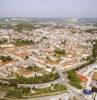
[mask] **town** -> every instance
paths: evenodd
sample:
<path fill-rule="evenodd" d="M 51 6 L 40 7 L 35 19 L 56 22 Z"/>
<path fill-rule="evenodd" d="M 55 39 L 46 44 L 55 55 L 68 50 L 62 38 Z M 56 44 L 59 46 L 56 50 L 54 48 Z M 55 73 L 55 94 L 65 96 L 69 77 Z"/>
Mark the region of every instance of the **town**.
<path fill-rule="evenodd" d="M 97 19 L 88 19 L 79 19 L 75 18 L 61 19 L 41 19 L 19 18 L 1 18 L 0 21 L 0 100 L 36 100 L 96 100 L 97 98 L 97 60 L 96 62 L 97 56 Z"/>

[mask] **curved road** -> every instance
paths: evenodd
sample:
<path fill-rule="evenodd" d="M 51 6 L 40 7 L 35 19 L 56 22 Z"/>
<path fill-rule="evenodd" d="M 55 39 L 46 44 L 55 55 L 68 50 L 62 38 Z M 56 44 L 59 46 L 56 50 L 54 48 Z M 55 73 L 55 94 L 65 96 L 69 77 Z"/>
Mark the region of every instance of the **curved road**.
<path fill-rule="evenodd" d="M 56 70 L 59 74 L 60 76 L 61 77 L 53 81 L 45 83 L 37 84 L 18 84 L 18 87 L 26 87 L 24 88 L 28 87 L 33 88 L 34 87 L 39 88 L 43 88 L 51 86 L 51 84 L 62 83 L 66 82 L 65 81 L 63 73 L 62 75 L 63 70 L 60 70 L 57 66 Z"/>

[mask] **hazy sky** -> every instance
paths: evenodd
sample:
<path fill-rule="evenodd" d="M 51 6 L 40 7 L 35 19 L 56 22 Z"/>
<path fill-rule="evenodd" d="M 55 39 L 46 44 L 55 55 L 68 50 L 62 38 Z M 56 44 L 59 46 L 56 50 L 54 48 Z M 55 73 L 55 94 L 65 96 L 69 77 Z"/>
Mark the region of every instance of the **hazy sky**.
<path fill-rule="evenodd" d="M 0 17 L 97 17 L 97 0 L 0 0 Z"/>

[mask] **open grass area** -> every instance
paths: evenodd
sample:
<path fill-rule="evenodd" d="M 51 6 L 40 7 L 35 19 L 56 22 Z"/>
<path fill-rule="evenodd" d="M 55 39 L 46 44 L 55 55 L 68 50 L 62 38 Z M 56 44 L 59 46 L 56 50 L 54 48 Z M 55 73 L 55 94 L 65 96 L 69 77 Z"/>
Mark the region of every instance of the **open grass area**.
<path fill-rule="evenodd" d="M 31 95 L 36 95 L 45 94 L 43 95 L 56 92 L 61 92 L 66 90 L 67 89 L 66 86 L 59 84 L 61 85 L 57 84 L 54 85 L 52 85 L 49 87 L 41 89 L 42 88 L 38 89 L 36 88 L 32 90 L 36 92 Z"/>
<path fill-rule="evenodd" d="M 82 89 L 81 82 L 79 78 L 77 76 L 76 72 L 74 70 L 70 70 L 69 72 L 68 70 L 68 78 L 70 81 L 69 80 L 70 85 L 71 85 L 79 89 Z"/>
<path fill-rule="evenodd" d="M 8 84 L 10 85 L 6 84 L 0 83 L 0 90 L 8 92 L 7 93 L 7 97 L 18 98 L 22 98 L 23 94 L 24 95 L 26 96 L 30 94 L 30 88 L 26 88 L 20 87 L 22 88 L 17 88 L 17 86 L 16 85 L 12 85 Z"/>
<path fill-rule="evenodd" d="M 17 99 L 25 98 L 34 97 L 46 95 L 52 95 L 54 93 L 58 93 L 65 92 L 67 88 L 66 87 L 66 86 L 59 84 L 52 85 L 48 87 L 44 88 L 35 88 L 29 89 L 31 88 L 26 88 L 20 87 L 22 88 L 17 88 L 17 86 L 5 84 L 0 84 L 0 90 L 8 92 L 7 93 L 6 98 Z M 31 92 L 34 91 L 33 93 Z"/>
<path fill-rule="evenodd" d="M 53 81 L 59 78 L 60 77 L 59 73 L 55 72 L 56 73 L 50 72 L 48 73 L 43 73 L 43 76 L 37 76 L 37 74 L 33 77 L 26 78 L 22 76 L 17 75 L 16 78 L 17 79 L 4 79 L 7 81 L 11 83 L 12 84 L 39 84 L 48 82 Z"/>
<path fill-rule="evenodd" d="M 51 73 L 46 74 L 46 73 L 42 75 L 44 76 L 39 76 L 35 75 L 35 77 L 26 78 L 21 76 L 17 76 L 16 81 L 18 82 L 16 83 L 23 84 L 36 84 L 49 82 L 57 79 L 60 77 L 58 73 L 57 72 L 55 73 L 49 72 Z"/>

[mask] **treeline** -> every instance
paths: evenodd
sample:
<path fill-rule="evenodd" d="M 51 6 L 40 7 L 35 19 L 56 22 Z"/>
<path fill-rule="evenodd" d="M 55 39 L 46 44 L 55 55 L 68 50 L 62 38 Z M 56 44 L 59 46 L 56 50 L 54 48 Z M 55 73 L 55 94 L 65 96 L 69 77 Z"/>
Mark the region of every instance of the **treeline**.
<path fill-rule="evenodd" d="M 14 84 L 16 83 L 17 85 L 17 83 L 20 84 L 36 84 L 49 82 L 57 79 L 60 77 L 58 73 L 56 72 L 57 73 L 52 73 L 52 72 L 48 74 L 44 74 L 43 76 L 37 76 L 37 75 L 36 73 L 35 77 L 31 77 L 27 78 L 21 76 L 17 76 L 17 77 L 18 78 L 14 79 L 8 81 Z"/>
<path fill-rule="evenodd" d="M 16 39 L 14 44 L 17 46 L 21 46 L 32 45 L 33 43 L 33 41 L 32 40 L 28 40 Z"/>
<path fill-rule="evenodd" d="M 4 62 L 11 61 L 13 59 L 9 56 L 2 56 L 1 54 L 0 59 L 1 60 Z"/>
<path fill-rule="evenodd" d="M 93 32 L 97 31 L 97 29 L 95 29 L 89 28 L 91 29 L 86 29 L 85 32 L 90 33 L 95 33 Z"/>
<path fill-rule="evenodd" d="M 20 32 L 22 32 L 24 30 L 29 31 L 33 31 L 31 30 L 35 28 L 33 24 L 27 23 L 20 23 L 22 24 L 18 24 L 14 26 L 14 30 Z"/>
<path fill-rule="evenodd" d="M 14 29 L 15 31 L 22 32 L 23 30 L 28 31 L 32 31 L 32 29 L 35 29 L 35 25 L 31 23 L 21 23 L 14 25 L 13 26 L 10 22 L 10 24 L 0 24 L 0 29 Z"/>
<path fill-rule="evenodd" d="M 97 55 L 97 39 L 96 39 L 92 41 L 93 46 L 92 51 L 93 58 L 96 59 Z"/>

